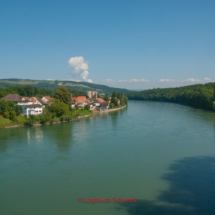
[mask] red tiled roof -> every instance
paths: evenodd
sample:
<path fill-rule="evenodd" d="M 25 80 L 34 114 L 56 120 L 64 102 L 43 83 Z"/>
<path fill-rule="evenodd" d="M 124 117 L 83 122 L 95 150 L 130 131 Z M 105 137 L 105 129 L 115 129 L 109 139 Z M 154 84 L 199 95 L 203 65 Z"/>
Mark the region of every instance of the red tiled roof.
<path fill-rule="evenodd" d="M 88 100 L 84 101 L 88 104 L 92 104 L 93 103 Z"/>
<path fill-rule="evenodd" d="M 78 97 L 74 97 L 70 98 L 78 102 L 82 102 L 82 103 L 86 100 L 86 96 L 79 96 Z"/>
<path fill-rule="evenodd" d="M 99 98 L 96 99 L 101 103 L 104 103 L 105 101 L 103 99 Z"/>

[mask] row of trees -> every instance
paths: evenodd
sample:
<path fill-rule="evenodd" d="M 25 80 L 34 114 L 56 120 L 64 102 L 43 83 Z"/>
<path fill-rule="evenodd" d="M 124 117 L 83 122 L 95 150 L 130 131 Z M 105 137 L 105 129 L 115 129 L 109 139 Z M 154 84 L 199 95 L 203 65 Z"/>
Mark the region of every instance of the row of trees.
<path fill-rule="evenodd" d="M 114 91 L 111 96 L 111 101 L 109 106 L 110 108 L 117 107 L 119 106 L 118 102 L 118 98 L 120 101 L 120 105 L 122 106 L 127 105 L 128 98 L 125 96 L 123 92 L 119 93 L 120 92 L 116 92 Z M 109 101 L 109 96 L 110 95 L 106 94 L 103 99 L 108 103 Z"/>
<path fill-rule="evenodd" d="M 22 86 L 19 85 L 15 86 L 9 86 L 5 88 L 0 87 L 0 98 L 4 97 L 9 94 L 17 94 L 21 96 L 31 97 L 33 96 L 41 98 L 44 96 L 48 96 L 53 97 L 55 96 L 55 91 L 53 90 L 47 89 L 45 88 L 39 89 L 35 87 L 29 86 Z M 73 97 L 80 96 L 86 96 L 86 92 L 84 92 L 76 90 L 69 90 L 69 93 L 72 94 Z"/>
<path fill-rule="evenodd" d="M 138 100 L 147 100 L 156 101 L 173 102 L 187 105 L 199 108 L 211 110 L 215 111 L 215 83 L 209 83 L 207 84 L 200 84 L 182 87 L 159 89 L 156 89 L 148 90 L 137 92 L 132 92 L 128 94 L 127 95 L 129 99 Z"/>

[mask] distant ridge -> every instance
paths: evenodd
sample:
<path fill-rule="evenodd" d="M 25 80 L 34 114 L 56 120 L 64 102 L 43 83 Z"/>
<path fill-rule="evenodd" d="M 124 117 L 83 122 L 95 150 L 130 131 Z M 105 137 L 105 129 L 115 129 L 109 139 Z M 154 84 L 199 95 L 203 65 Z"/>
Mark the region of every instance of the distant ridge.
<path fill-rule="evenodd" d="M 26 86 L 26 85 L 35 87 L 39 89 L 44 88 L 51 89 L 49 90 L 54 90 L 57 88 L 62 86 L 67 88 L 70 90 L 75 90 L 82 91 L 86 92 L 90 90 L 94 90 L 98 91 L 99 94 L 107 93 L 110 95 L 111 95 L 113 91 L 118 92 L 128 93 L 132 91 L 122 88 L 117 88 L 111 87 L 104 85 L 96 84 L 85 82 L 65 81 L 67 80 L 62 81 L 54 80 L 40 80 L 22 79 L 12 78 L 10 79 L 0 79 L 0 87 L 4 87 L 3 88 L 10 86 L 15 86 L 17 85 Z"/>

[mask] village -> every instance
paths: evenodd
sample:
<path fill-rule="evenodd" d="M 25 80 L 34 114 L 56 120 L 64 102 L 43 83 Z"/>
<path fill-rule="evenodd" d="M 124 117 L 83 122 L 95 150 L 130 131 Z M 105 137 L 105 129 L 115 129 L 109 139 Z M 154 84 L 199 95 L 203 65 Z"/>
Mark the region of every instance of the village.
<path fill-rule="evenodd" d="M 10 101 L 14 103 L 15 107 L 17 105 L 22 107 L 22 110 L 21 115 L 28 117 L 33 116 L 39 115 L 43 113 L 43 110 L 48 104 L 49 106 L 54 98 L 50 98 L 49 96 L 45 96 L 41 98 L 37 97 L 23 97 L 17 94 L 8 94 L 8 95 L 0 99 L 7 101 Z M 86 96 L 71 97 L 71 108 L 74 109 L 82 109 L 86 108 L 92 111 L 96 111 L 103 112 L 108 111 L 109 107 L 111 103 L 111 97 L 110 97 L 108 102 L 107 102 L 101 98 L 98 98 L 98 94 L 97 91 L 88 91 Z M 120 101 L 118 98 L 118 103 L 120 106 Z"/>

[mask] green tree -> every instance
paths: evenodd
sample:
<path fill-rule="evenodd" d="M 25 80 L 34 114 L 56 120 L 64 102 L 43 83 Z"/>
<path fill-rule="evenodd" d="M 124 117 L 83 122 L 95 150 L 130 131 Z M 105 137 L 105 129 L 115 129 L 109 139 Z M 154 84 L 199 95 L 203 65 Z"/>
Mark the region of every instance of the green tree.
<path fill-rule="evenodd" d="M 11 116 L 10 115 L 8 111 L 6 111 L 5 113 L 4 111 L 3 117 L 7 119 Z"/>
<path fill-rule="evenodd" d="M 107 94 L 105 94 L 104 99 L 108 104 L 109 101 L 109 95 Z"/>
<path fill-rule="evenodd" d="M 54 98 L 60 100 L 60 101 L 65 103 L 66 104 L 70 107 L 71 107 L 71 95 L 68 90 L 68 89 L 64 87 L 60 87 L 56 89 L 56 92 Z"/>
<path fill-rule="evenodd" d="M 9 111 L 9 119 L 13 121 L 16 121 L 17 119 L 17 117 L 15 111 L 11 111 L 10 113 Z"/>
<path fill-rule="evenodd" d="M 53 99 L 55 100 L 52 100 L 50 104 L 47 107 L 48 111 L 50 111 L 52 113 L 56 113 L 57 117 L 59 117 L 63 115 L 65 115 L 69 113 L 69 108 L 68 104 L 66 104 L 58 99 Z"/>
<path fill-rule="evenodd" d="M 13 102 L 11 101 L 7 101 L 7 105 L 6 110 L 10 112 L 11 112 L 12 110 L 13 112 L 15 107 Z"/>
<path fill-rule="evenodd" d="M 90 110 L 90 105 L 85 105 L 84 110 Z"/>
<path fill-rule="evenodd" d="M 2 113 L 6 111 L 7 111 L 7 102 L 4 100 L 0 99 L 0 113 Z"/>
<path fill-rule="evenodd" d="M 18 105 L 17 104 L 14 108 L 16 115 L 17 116 L 19 116 L 22 112 L 22 106 Z"/>

